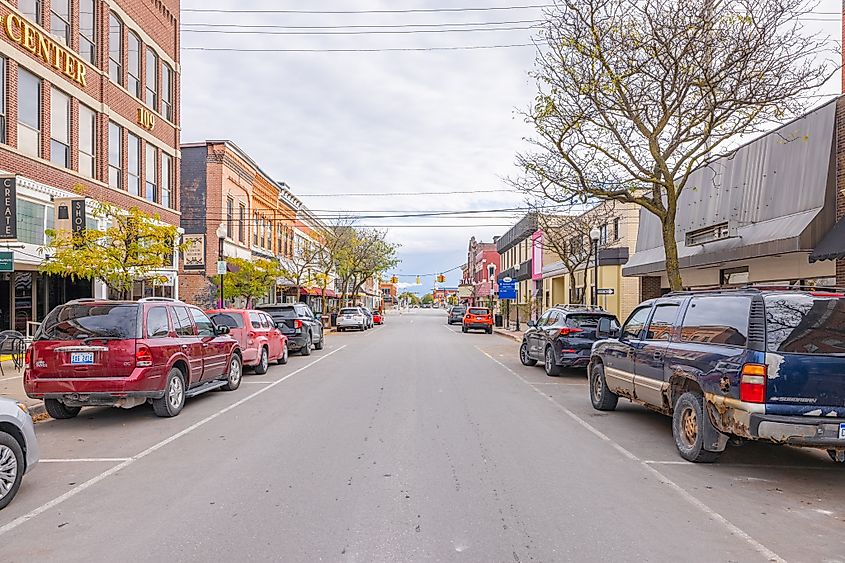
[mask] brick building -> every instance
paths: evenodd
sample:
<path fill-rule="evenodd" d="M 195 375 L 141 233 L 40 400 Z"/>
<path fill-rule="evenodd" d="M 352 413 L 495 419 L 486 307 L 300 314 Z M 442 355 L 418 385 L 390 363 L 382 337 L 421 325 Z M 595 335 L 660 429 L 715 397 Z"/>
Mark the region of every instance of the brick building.
<path fill-rule="evenodd" d="M 0 329 L 15 328 L 23 332 L 31 321 L 40 320 L 52 306 L 75 297 L 108 295 L 106 289 L 98 284 L 43 276 L 36 271 L 42 259 L 37 249 L 46 242 L 44 230 L 55 226 L 57 199 L 85 197 L 83 208 L 90 212 L 95 201 L 105 201 L 124 208 L 136 207 L 172 225 L 179 225 L 179 32 L 180 8 L 177 0 L 0 0 L 0 174 L 5 189 L 14 190 L 14 207 L 3 211 L 14 215 L 16 232 L 3 234 L 0 249 L 13 252 L 13 271 L 0 273 Z M 172 265 L 160 272 L 155 286 L 139 281 L 135 296 L 150 295 L 178 296 L 178 255 Z"/>

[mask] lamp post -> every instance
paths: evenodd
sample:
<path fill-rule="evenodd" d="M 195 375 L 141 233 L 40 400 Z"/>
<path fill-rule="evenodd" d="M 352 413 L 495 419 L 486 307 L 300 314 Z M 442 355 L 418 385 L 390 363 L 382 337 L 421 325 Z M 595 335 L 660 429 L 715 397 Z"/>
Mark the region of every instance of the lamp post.
<path fill-rule="evenodd" d="M 593 305 L 598 306 L 598 261 L 599 241 L 601 234 L 600 230 L 597 227 L 593 227 L 590 232 L 590 237 L 594 246 L 594 276 Z"/>
<path fill-rule="evenodd" d="M 220 267 L 220 263 L 224 261 L 224 242 L 227 235 L 227 227 L 225 223 L 221 223 L 216 231 L 219 243 L 218 250 L 218 268 L 220 291 L 220 309 L 224 309 L 224 274 Z"/>

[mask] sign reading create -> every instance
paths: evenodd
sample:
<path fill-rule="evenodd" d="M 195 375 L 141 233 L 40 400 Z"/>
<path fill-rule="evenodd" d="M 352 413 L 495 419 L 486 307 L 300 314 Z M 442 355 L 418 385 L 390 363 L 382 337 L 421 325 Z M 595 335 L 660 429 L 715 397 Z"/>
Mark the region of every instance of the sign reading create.
<path fill-rule="evenodd" d="M 30 52 L 35 56 L 83 87 L 86 86 L 85 66 L 81 59 L 64 46 L 42 33 L 26 20 L 16 14 L 12 13 L 4 17 L 3 28 L 7 37 L 12 41 Z"/>
<path fill-rule="evenodd" d="M 186 234 L 182 237 L 185 244 L 184 257 L 184 265 L 186 269 L 202 269 L 205 265 L 205 235 L 201 234 Z"/>
<path fill-rule="evenodd" d="M 17 240 L 16 204 L 16 176 L 0 176 L 0 239 L 5 240 Z"/>

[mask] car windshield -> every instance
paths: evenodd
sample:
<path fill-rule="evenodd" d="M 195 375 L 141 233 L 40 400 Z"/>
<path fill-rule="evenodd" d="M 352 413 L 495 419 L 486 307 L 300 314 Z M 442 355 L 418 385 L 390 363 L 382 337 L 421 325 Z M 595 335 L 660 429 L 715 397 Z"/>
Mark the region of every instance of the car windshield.
<path fill-rule="evenodd" d="M 341 309 L 340 314 L 345 315 L 351 315 L 360 314 L 360 310 L 353 308 L 344 308 L 346 309 Z"/>
<path fill-rule="evenodd" d="M 451 311 L 452 314 L 462 314 L 466 312 L 466 308 L 464 307 L 453 307 Z"/>
<path fill-rule="evenodd" d="M 128 339 L 138 338 L 138 318 L 139 306 L 134 304 L 75 304 L 62 306 L 55 309 L 46 317 L 40 329 L 38 339 L 43 340 L 81 340 L 89 338 Z"/>
<path fill-rule="evenodd" d="M 485 308 L 470 308 L 468 312 L 472 315 L 485 315 L 489 314 L 489 310 Z"/>
<path fill-rule="evenodd" d="M 764 298 L 766 310 L 767 340 L 767 349 L 772 352 L 811 354 L 845 354 L 845 298 L 835 297 L 823 297 L 797 293 L 769 295 Z"/>
<path fill-rule="evenodd" d="M 230 328 L 243 328 L 244 325 L 242 316 L 238 314 L 228 313 L 218 313 L 211 315 L 211 319 L 217 326 L 226 326 Z"/>

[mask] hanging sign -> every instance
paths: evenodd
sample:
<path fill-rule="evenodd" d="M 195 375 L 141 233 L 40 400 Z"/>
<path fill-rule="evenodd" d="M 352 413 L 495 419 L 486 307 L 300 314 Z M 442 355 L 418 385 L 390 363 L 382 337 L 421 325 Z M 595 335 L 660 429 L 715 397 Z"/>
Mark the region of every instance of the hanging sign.
<path fill-rule="evenodd" d="M 0 239 L 5 240 L 17 240 L 16 207 L 16 176 L 0 176 Z"/>

